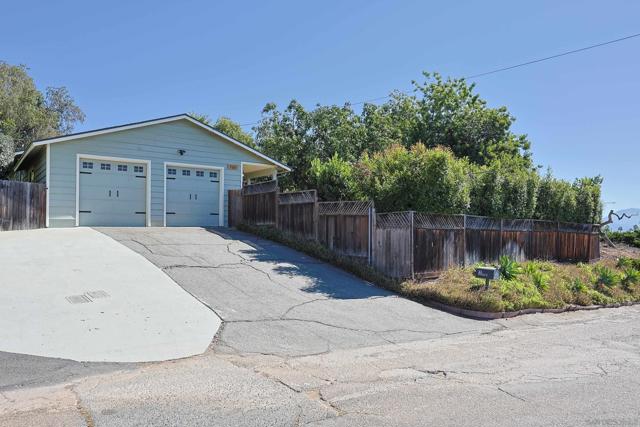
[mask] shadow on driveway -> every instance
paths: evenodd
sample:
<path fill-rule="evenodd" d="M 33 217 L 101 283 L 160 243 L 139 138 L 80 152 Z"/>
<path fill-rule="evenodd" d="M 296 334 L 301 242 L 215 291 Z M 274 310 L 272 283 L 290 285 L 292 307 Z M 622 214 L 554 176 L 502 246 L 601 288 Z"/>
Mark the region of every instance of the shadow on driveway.
<path fill-rule="evenodd" d="M 291 277 L 295 276 L 303 278 L 309 283 L 301 289 L 302 291 L 313 294 L 321 294 L 329 298 L 338 299 L 356 299 L 391 296 L 396 294 L 377 287 L 345 271 L 278 243 L 247 233 L 231 229 L 207 228 L 207 231 L 229 241 L 242 242 L 246 247 L 237 249 L 235 252 L 244 258 L 253 262 L 263 263 L 271 265 L 272 271 L 280 275 Z"/>

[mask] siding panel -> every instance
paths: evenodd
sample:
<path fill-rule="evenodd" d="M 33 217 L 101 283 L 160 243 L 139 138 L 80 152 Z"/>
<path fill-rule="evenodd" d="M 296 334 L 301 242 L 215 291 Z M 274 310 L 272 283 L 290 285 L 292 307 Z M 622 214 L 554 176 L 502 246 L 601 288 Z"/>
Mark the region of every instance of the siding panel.
<path fill-rule="evenodd" d="M 241 148 L 222 140 L 206 131 L 186 121 L 178 121 L 79 139 L 72 141 L 51 144 L 50 199 L 50 227 L 74 226 L 76 211 L 75 201 L 76 183 L 76 154 L 82 154 L 150 160 L 151 196 L 151 226 L 163 226 L 164 190 L 164 162 L 191 163 L 224 168 L 224 224 L 228 224 L 228 190 L 241 188 L 241 161 L 267 164 L 264 160 Z M 227 168 L 228 164 L 238 165 L 234 170 Z M 184 155 L 179 155 L 178 149 L 186 150 Z"/>

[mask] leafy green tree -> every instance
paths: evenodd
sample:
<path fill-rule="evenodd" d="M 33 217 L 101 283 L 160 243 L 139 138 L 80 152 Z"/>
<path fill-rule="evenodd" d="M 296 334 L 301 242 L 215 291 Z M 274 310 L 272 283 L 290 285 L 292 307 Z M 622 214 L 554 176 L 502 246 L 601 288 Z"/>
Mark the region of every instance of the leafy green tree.
<path fill-rule="evenodd" d="M 414 82 L 415 90 L 420 96 L 416 98 L 418 120 L 411 139 L 422 142 L 429 147 L 443 146 L 451 149 L 456 156 L 468 158 L 473 163 L 486 164 L 495 159 L 507 156 L 513 158 L 519 157 L 530 160 L 530 144 L 525 135 L 517 135 L 509 131 L 515 119 L 505 107 L 489 108 L 485 100 L 481 99 L 479 95 L 474 93 L 475 84 L 469 84 L 463 79 L 444 79 L 438 74 L 423 73 L 427 81 L 422 84 Z"/>
<path fill-rule="evenodd" d="M 576 206 L 575 215 L 573 221 L 581 223 L 599 223 L 602 217 L 601 186 L 603 180 L 600 175 L 595 177 L 586 177 L 578 179 L 574 182 L 573 187 L 575 192 L 576 202 Z"/>
<path fill-rule="evenodd" d="M 244 131 L 238 123 L 227 117 L 221 116 L 214 123 L 208 115 L 194 112 L 190 112 L 189 115 L 195 119 L 240 142 L 253 148 L 257 147 L 256 146 L 252 135 Z"/>
<path fill-rule="evenodd" d="M 522 164 L 522 159 L 514 159 L 504 158 L 497 159 L 485 166 L 477 166 L 472 168 L 472 188 L 470 213 L 485 216 L 509 218 L 532 218 L 535 214 L 540 178 L 536 170 Z"/>
<path fill-rule="evenodd" d="M 75 104 L 65 87 L 48 88 L 45 95 L 37 89 L 33 80 L 28 74 L 28 68 L 22 65 L 16 66 L 0 61 L 0 132 L 10 137 L 14 141 L 16 149 L 25 149 L 32 141 L 44 138 L 72 132 L 75 124 L 84 121 L 85 116 Z"/>
<path fill-rule="evenodd" d="M 11 137 L 0 132 L 0 177 L 4 176 L 6 172 L 6 168 L 11 164 L 14 158 L 15 147 L 15 143 Z"/>
<path fill-rule="evenodd" d="M 75 103 L 68 91 L 67 87 L 47 87 L 45 94 L 45 107 L 54 123 L 57 134 L 67 134 L 72 133 L 76 123 L 85 121 L 85 115 L 79 107 Z"/>
<path fill-rule="evenodd" d="M 419 143 L 408 149 L 401 145 L 393 145 L 385 150 L 371 155 L 365 154 L 358 164 L 356 181 L 360 188 L 360 193 L 375 202 L 377 208 L 380 212 L 404 210 L 412 210 L 436 213 L 465 213 L 470 205 L 470 188 L 469 163 L 464 159 L 457 159 L 450 150 L 445 148 L 429 149 Z"/>
<path fill-rule="evenodd" d="M 310 181 L 311 187 L 317 190 L 320 199 L 328 201 L 345 200 L 354 200 L 358 199 L 358 192 L 353 165 L 349 162 L 342 159 L 336 154 L 327 161 L 323 162 L 317 158 L 312 160 L 310 171 Z"/>
<path fill-rule="evenodd" d="M 282 112 L 271 102 L 264 107 L 262 121 L 255 127 L 256 143 L 264 152 L 285 162 L 295 169 L 289 176 L 288 187 L 308 188 L 311 178 L 309 172 L 312 160 L 316 158 L 323 162 L 328 160 L 335 154 L 347 161 L 356 162 L 364 152 L 371 154 L 386 149 L 396 143 L 410 149 L 417 141 L 429 147 L 447 146 L 457 157 L 467 157 L 472 163 L 487 164 L 497 158 L 510 157 L 530 165 L 529 143 L 524 135 L 516 135 L 510 131 L 514 119 L 505 108 L 489 108 L 478 95 L 473 93 L 474 87 L 463 80 L 444 80 L 437 74 L 425 74 L 427 81 L 423 84 L 414 83 L 415 89 L 414 94 L 392 93 L 389 100 L 381 105 L 365 104 L 361 112 L 357 114 L 349 104 L 342 106 L 320 106 L 308 111 L 298 101 L 292 100 Z"/>
<path fill-rule="evenodd" d="M 575 216 L 577 200 L 573 186 L 567 181 L 557 179 L 552 176 L 549 170 L 546 175 L 541 179 L 538 195 L 535 218 L 546 220 L 550 220 L 568 222 L 573 222 Z"/>
<path fill-rule="evenodd" d="M 219 117 L 216 122 L 212 126 L 213 128 L 238 141 L 244 144 L 254 148 L 256 147 L 253 137 L 248 133 L 244 131 L 238 123 L 226 117 Z"/>

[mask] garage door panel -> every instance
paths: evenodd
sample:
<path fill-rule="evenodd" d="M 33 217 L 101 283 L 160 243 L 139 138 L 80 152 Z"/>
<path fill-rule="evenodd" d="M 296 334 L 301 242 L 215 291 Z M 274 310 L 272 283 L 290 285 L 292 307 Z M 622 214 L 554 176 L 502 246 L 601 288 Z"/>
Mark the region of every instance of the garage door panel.
<path fill-rule="evenodd" d="M 80 159 L 79 192 L 79 224 L 89 226 L 146 226 L 146 180 L 147 166 L 143 164 L 120 161 L 109 161 L 85 159 Z"/>
<path fill-rule="evenodd" d="M 219 226 L 219 205 L 220 187 L 218 171 L 198 168 L 185 168 L 168 166 L 167 170 L 166 191 L 166 218 L 167 226 Z M 214 174 L 216 179 L 212 179 L 209 174 Z M 182 172 L 187 169 L 188 175 Z"/>

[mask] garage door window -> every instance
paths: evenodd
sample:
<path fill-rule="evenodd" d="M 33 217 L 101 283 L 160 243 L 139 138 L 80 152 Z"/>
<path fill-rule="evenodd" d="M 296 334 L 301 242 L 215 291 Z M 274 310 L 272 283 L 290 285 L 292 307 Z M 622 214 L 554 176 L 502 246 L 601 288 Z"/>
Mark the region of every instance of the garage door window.
<path fill-rule="evenodd" d="M 212 178 L 217 178 L 218 174 L 217 172 L 210 172 L 209 175 Z"/>
<path fill-rule="evenodd" d="M 93 169 L 93 162 L 89 162 L 83 161 L 82 164 L 82 168 L 85 169 Z"/>
<path fill-rule="evenodd" d="M 144 171 L 143 166 L 134 166 L 134 173 L 143 173 Z"/>
<path fill-rule="evenodd" d="M 111 170 L 111 165 L 106 163 L 101 163 L 101 165 L 100 169 L 103 170 Z"/>
<path fill-rule="evenodd" d="M 192 171 L 189 170 L 182 170 L 182 175 L 185 176 L 190 176 L 190 172 Z"/>
<path fill-rule="evenodd" d="M 170 175 L 176 175 L 176 169 L 168 168 L 167 170 L 167 174 Z"/>
<path fill-rule="evenodd" d="M 128 168 L 127 165 L 118 165 L 118 168 L 117 166 L 118 171 L 122 172 L 126 172 Z"/>
<path fill-rule="evenodd" d="M 204 177 L 204 171 L 196 171 L 196 176 L 199 177 Z"/>

